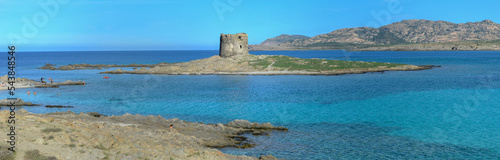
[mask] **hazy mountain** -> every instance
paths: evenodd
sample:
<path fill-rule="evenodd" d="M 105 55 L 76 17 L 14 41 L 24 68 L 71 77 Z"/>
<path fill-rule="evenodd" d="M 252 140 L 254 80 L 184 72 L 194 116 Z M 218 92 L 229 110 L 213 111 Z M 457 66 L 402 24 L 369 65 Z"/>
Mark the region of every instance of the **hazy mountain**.
<path fill-rule="evenodd" d="M 276 46 L 283 43 L 288 42 L 293 42 L 295 40 L 306 39 L 311 38 L 303 35 L 292 35 L 282 34 L 282 35 L 272 38 L 270 38 L 261 43 L 260 45 L 275 46 Z"/>

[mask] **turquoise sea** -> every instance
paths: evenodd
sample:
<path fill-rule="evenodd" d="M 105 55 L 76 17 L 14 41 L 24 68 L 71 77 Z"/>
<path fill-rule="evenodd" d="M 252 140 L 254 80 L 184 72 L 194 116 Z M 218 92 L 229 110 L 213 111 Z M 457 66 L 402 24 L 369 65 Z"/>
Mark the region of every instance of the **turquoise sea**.
<path fill-rule="evenodd" d="M 72 52 L 17 52 L 17 76 L 34 79 L 47 78 L 52 77 L 55 81 L 74 80 L 83 80 L 88 84 L 84 86 L 62 86 L 57 89 L 17 89 L 16 96 L 25 100 L 39 104 L 66 105 L 76 106 L 70 110 L 77 112 L 89 112 L 94 111 L 109 115 L 133 114 L 156 115 L 196 122 L 213 123 L 226 123 L 235 119 L 244 119 L 257 122 L 270 122 L 275 125 L 290 128 L 289 132 L 273 132 L 268 136 L 250 136 L 256 147 L 246 149 L 228 148 L 220 149 L 226 153 L 241 155 L 258 156 L 264 154 L 271 154 L 284 159 L 500 159 L 500 51 L 474 51 L 404 52 L 350 52 L 338 50 L 330 51 L 257 51 L 250 54 L 286 55 L 303 58 L 319 58 L 356 61 L 369 61 L 402 63 L 418 65 L 438 65 L 442 67 L 420 71 L 401 71 L 333 76 L 280 75 L 276 76 L 217 75 L 110 75 L 98 74 L 101 70 L 54 71 L 35 69 L 48 63 L 62 65 L 79 63 L 100 64 L 151 64 L 163 62 L 182 62 L 218 55 L 218 50 L 210 51 L 140 51 Z M 38 113 L 65 111 L 69 109 L 48 109 L 44 107 L 23 107 L 28 111 Z M 0 66 L 5 74 L 7 73 L 6 59 Z M 37 96 L 27 96 L 26 91 L 37 92 Z M 0 91 L 0 95 L 8 96 L 7 91 Z M 110 79 L 102 79 L 107 75 Z"/>

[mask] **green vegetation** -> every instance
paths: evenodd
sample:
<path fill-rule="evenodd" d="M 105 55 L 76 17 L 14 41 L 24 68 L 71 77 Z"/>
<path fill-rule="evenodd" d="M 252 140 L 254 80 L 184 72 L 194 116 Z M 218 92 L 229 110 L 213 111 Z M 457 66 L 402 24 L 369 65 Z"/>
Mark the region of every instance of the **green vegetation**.
<path fill-rule="evenodd" d="M 41 130 L 41 131 L 45 133 L 55 132 L 59 132 L 63 130 L 59 128 L 46 128 Z"/>
<path fill-rule="evenodd" d="M 250 64 L 257 68 L 262 68 L 262 69 L 266 68 L 271 65 L 274 58 L 274 64 L 271 66 L 280 70 L 285 70 L 292 71 L 296 70 L 313 71 L 329 71 L 336 70 L 355 69 L 378 68 L 388 68 L 401 66 L 405 64 L 386 63 L 372 62 L 348 61 L 333 60 L 315 59 L 304 59 L 286 56 L 267 56 L 267 58 L 250 60 Z"/>
<path fill-rule="evenodd" d="M 93 147 L 95 148 L 103 150 L 107 150 L 109 149 L 105 147 L 101 144 L 98 145 Z"/>
<path fill-rule="evenodd" d="M 25 154 L 24 159 L 27 160 L 56 160 L 58 159 L 52 156 L 48 157 L 40 154 L 39 151 L 40 150 L 28 150 L 30 151 L 26 151 Z"/>
<path fill-rule="evenodd" d="M 387 30 L 383 29 L 385 30 L 381 30 L 377 35 L 373 37 L 373 41 L 379 44 L 401 44 L 408 43 L 405 40 L 396 36 Z"/>
<path fill-rule="evenodd" d="M 106 152 L 104 152 L 105 156 L 103 159 L 105 160 L 110 159 L 110 156 L 109 158 L 110 154 Z"/>

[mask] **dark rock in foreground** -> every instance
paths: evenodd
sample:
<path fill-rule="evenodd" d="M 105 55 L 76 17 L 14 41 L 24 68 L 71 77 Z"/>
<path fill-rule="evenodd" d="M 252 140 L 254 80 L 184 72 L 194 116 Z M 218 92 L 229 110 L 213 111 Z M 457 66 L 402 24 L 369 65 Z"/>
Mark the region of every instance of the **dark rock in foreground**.
<path fill-rule="evenodd" d="M 96 112 L 88 112 L 87 114 L 92 116 L 95 117 L 101 117 L 101 116 L 105 117 L 107 116 Z"/>

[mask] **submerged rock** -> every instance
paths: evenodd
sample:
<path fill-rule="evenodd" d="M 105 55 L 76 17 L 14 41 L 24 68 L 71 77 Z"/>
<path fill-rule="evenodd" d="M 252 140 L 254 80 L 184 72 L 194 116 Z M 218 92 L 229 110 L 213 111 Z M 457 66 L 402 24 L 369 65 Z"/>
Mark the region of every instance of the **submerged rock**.
<path fill-rule="evenodd" d="M 51 108 L 75 108 L 73 106 L 69 106 L 55 105 L 47 105 L 44 107 Z"/>
<path fill-rule="evenodd" d="M 252 124 L 249 121 L 245 120 L 237 119 L 233 121 L 232 121 L 227 124 L 228 127 L 241 128 L 250 129 L 252 128 Z"/>
<path fill-rule="evenodd" d="M 283 127 L 275 127 L 268 122 L 266 123 L 262 123 L 260 124 L 256 122 L 252 123 L 251 123 L 247 120 L 235 119 L 237 120 L 232 121 L 227 124 L 228 127 L 240 128 L 247 129 L 254 129 L 271 130 L 284 130 L 284 131 L 288 130 L 287 128 Z"/>
<path fill-rule="evenodd" d="M 38 69 L 46 69 L 51 70 L 55 70 L 58 68 L 54 67 L 56 65 L 48 63 L 47 64 L 40 68 Z"/>

